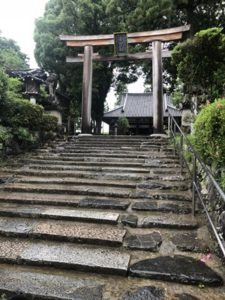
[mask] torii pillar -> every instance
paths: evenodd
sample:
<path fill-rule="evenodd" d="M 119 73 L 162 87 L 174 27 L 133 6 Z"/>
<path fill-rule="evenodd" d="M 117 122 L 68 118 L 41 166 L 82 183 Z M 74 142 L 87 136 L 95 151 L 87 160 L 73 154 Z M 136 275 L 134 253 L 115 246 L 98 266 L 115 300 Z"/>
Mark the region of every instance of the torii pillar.
<path fill-rule="evenodd" d="M 153 132 L 156 133 L 163 133 L 163 85 L 162 80 L 163 82 L 162 75 L 162 45 L 161 41 L 153 41 L 152 44 L 152 73 L 153 71 L 152 77 L 153 99 Z"/>
<path fill-rule="evenodd" d="M 92 84 L 93 66 L 93 62 L 92 58 L 93 54 L 93 46 L 89 45 L 88 45 L 84 47 L 84 53 L 83 74 L 82 95 L 82 133 L 91 133 L 91 115 L 92 95 Z"/>

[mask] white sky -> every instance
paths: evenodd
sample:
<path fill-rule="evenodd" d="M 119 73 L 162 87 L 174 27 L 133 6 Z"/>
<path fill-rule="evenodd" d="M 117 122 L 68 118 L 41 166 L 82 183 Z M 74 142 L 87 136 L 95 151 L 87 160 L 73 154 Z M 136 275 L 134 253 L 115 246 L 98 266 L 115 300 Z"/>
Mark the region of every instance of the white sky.
<path fill-rule="evenodd" d="M 8 38 L 15 40 L 21 49 L 22 52 L 26 54 L 29 58 L 29 63 L 31 68 L 37 68 L 37 64 L 34 57 L 34 52 L 35 44 L 33 38 L 34 31 L 35 25 L 35 19 L 42 16 L 44 12 L 45 5 L 49 0 L 0 0 L 0 31 L 2 36 Z M 144 92 L 143 83 L 143 79 L 141 78 L 137 82 L 128 86 L 129 92 Z M 115 98 L 114 91 L 111 89 L 107 97 L 107 101 L 109 104 L 109 108 L 113 110 L 114 106 Z"/>
<path fill-rule="evenodd" d="M 33 38 L 33 34 L 35 25 L 35 19 L 43 15 L 45 5 L 49 0 L 0 0 L 0 29 L 2 37 L 10 38 L 16 41 L 20 47 L 23 53 L 27 54 L 30 59 L 30 65 L 32 69 L 37 67 L 33 54 L 35 45 Z"/>

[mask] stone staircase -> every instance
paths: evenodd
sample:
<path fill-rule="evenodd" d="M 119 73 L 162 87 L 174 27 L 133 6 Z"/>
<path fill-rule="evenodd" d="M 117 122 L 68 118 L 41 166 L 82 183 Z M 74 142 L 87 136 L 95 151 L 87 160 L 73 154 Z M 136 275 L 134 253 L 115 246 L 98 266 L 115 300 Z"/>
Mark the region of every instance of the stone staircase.
<path fill-rule="evenodd" d="M 190 183 L 185 172 L 181 175 L 179 160 L 175 154 L 167 138 L 157 137 L 137 137 L 83 136 L 55 142 L 52 146 L 7 162 L 6 166 L 1 168 L 0 211 L 0 299 L 9 299 L 13 295 L 21 293 L 29 299 L 123 300 L 166 299 L 182 300 L 205 299 L 225 299 L 224 270 L 221 262 L 214 253 L 214 243 L 210 238 L 204 217 L 194 218 L 191 213 L 191 202 Z"/>

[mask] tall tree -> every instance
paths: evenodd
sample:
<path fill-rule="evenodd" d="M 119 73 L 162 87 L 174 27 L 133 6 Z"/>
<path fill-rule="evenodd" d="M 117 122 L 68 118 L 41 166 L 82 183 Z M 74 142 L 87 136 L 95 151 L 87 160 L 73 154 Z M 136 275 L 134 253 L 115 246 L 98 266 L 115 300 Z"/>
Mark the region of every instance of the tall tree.
<path fill-rule="evenodd" d="M 108 28 L 108 24 L 106 20 L 105 7 L 105 0 L 70 0 L 66 1 L 58 0 L 50 0 L 46 6 L 44 16 L 36 21 L 35 38 L 36 43 L 35 56 L 40 66 L 45 68 L 48 72 L 56 72 L 60 80 L 60 86 L 63 92 L 69 94 L 74 104 L 72 107 L 77 107 L 76 115 L 79 115 L 80 109 L 82 86 L 82 64 L 78 65 L 70 65 L 65 63 L 66 55 L 75 55 L 83 49 L 72 49 L 65 46 L 59 39 L 59 34 L 94 34 L 107 33 Z M 110 63 L 98 63 L 94 64 L 93 101 L 93 110 L 92 117 L 98 122 L 100 122 L 104 111 L 104 103 L 107 94 L 110 87 L 112 75 L 112 68 Z M 104 49 L 96 49 L 94 50 L 104 52 Z"/>

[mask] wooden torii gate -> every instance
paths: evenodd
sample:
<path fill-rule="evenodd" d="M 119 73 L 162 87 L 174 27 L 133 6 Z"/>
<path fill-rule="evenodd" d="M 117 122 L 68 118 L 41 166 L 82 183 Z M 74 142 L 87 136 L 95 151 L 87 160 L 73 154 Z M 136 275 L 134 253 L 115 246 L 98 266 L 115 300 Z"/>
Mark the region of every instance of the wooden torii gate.
<path fill-rule="evenodd" d="M 160 30 L 135 33 L 127 33 L 127 40 L 128 44 L 136 43 L 136 44 L 152 42 L 152 52 L 137 53 L 120 56 L 102 56 L 97 53 L 93 53 L 93 46 L 99 46 L 114 45 L 115 41 L 115 35 L 111 34 L 109 35 L 94 35 L 88 36 L 66 35 L 60 35 L 60 40 L 65 41 L 67 46 L 72 47 L 84 47 L 84 54 L 80 54 L 76 57 L 67 57 L 66 62 L 71 63 L 79 63 L 83 62 L 83 83 L 82 90 L 83 88 L 82 103 L 82 133 L 91 133 L 91 115 L 92 93 L 92 78 L 93 68 L 92 66 L 93 60 L 98 61 L 118 61 L 129 60 L 152 59 L 153 77 L 152 81 L 153 91 L 153 125 L 154 133 L 163 133 L 163 94 L 162 71 L 162 57 L 170 57 L 170 51 L 162 51 L 162 42 L 167 42 L 181 39 L 183 32 L 189 31 L 190 25 L 185 26 Z"/>

